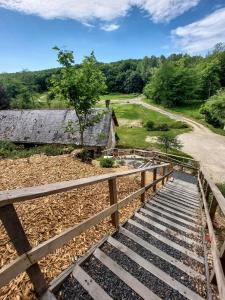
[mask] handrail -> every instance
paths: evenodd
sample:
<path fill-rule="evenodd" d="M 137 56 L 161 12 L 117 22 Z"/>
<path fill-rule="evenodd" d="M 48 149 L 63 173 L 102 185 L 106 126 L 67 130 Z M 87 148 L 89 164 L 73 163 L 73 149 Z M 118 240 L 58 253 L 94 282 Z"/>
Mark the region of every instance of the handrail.
<path fill-rule="evenodd" d="M 168 163 L 135 170 L 101 175 L 69 181 L 62 182 L 33 187 L 4 191 L 0 193 L 0 217 L 8 235 L 10 238 L 19 256 L 14 261 L 0 269 L 0 287 L 6 284 L 22 272 L 26 271 L 30 279 L 34 286 L 36 292 L 39 296 L 46 291 L 48 287 L 43 275 L 38 265 L 38 261 L 53 251 L 61 247 L 66 243 L 91 227 L 96 225 L 107 217 L 111 216 L 112 222 L 116 229 L 119 227 L 119 215 L 118 211 L 137 197 L 141 196 L 141 203 L 145 202 L 145 192 L 151 188 L 155 191 L 157 183 L 162 182 L 162 186 L 169 178 L 173 171 L 172 165 Z M 108 181 L 109 190 L 110 206 L 106 208 L 80 223 L 73 226 L 67 229 L 55 236 L 33 248 L 31 246 L 24 231 L 13 204 L 19 202 L 34 199 L 41 197 L 91 185 L 104 181 Z M 133 175 L 133 174 L 141 173 L 141 188 L 123 199 L 118 201 L 117 196 L 117 183 L 116 179 L 125 176 Z M 146 172 L 153 170 L 153 182 L 146 185 Z M 162 169 L 163 176 L 157 178 L 157 169 Z"/>
<path fill-rule="evenodd" d="M 217 186 L 200 170 L 198 177 L 198 183 L 200 191 L 202 196 L 204 209 L 205 211 L 207 225 L 209 232 L 211 245 L 211 249 L 213 260 L 214 269 L 210 275 L 210 282 L 216 281 L 218 288 L 219 295 L 221 300 L 225 298 L 225 239 L 223 242 L 222 248 L 218 249 L 216 237 L 213 226 L 213 221 L 217 209 L 219 206 L 223 214 L 225 217 L 225 199 L 222 194 L 219 190 Z"/>

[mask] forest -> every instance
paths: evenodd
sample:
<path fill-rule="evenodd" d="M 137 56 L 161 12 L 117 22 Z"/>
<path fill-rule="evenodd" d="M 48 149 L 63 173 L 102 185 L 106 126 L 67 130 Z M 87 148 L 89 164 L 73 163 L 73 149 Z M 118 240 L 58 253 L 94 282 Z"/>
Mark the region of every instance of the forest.
<path fill-rule="evenodd" d="M 205 56 L 191 56 L 187 54 L 172 54 L 167 57 L 162 55 L 158 57 L 154 56 L 146 57 L 142 59 L 130 59 L 109 63 L 98 63 L 99 68 L 105 76 L 107 89 L 105 94 L 118 93 L 143 93 L 146 97 L 157 104 L 170 108 L 175 107 L 180 107 L 196 103 L 201 104 L 200 111 L 204 116 L 206 121 L 216 127 L 223 128 L 225 123 L 225 44 L 217 44 L 212 51 Z M 51 90 L 51 86 L 52 78 L 57 79 L 60 73 L 60 68 L 38 71 L 25 71 L 14 73 L 0 73 L 0 109 L 17 108 L 37 108 L 41 106 L 41 102 L 34 101 L 43 94 L 46 94 L 48 106 L 51 107 L 51 102 L 55 96 Z M 81 67 L 76 64 L 75 68 Z"/>

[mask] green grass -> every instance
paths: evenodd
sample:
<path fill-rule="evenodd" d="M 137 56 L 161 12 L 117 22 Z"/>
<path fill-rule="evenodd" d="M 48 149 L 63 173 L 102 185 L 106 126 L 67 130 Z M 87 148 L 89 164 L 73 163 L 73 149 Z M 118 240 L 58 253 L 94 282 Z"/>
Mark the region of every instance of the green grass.
<path fill-rule="evenodd" d="M 168 111 L 176 113 L 189 118 L 195 120 L 203 125 L 207 127 L 215 133 L 218 134 L 225 136 L 225 130 L 218 128 L 213 127 L 212 125 L 206 122 L 203 115 L 201 114 L 200 114 L 199 110 L 202 104 L 201 102 L 194 101 L 188 105 L 184 105 L 179 107 L 169 108 L 167 108 L 161 105 L 157 104 L 152 100 L 144 98 L 144 100 L 145 102 L 155 106 L 158 107 L 162 108 Z"/>
<path fill-rule="evenodd" d="M 147 136 L 157 137 L 165 133 L 161 131 L 147 131 L 143 126 L 139 127 L 133 126 L 128 124 L 124 125 L 122 124 L 117 128 L 117 133 L 120 139 L 118 145 L 122 147 L 141 148 L 149 148 L 147 149 L 155 148 L 162 151 L 164 150 L 160 144 L 147 142 L 145 140 Z M 146 121 L 150 120 L 157 124 L 162 123 L 166 123 L 171 127 L 175 121 L 164 115 L 154 111 L 146 108 L 141 105 L 133 104 L 115 104 L 112 105 L 120 124 L 120 120 L 128 120 L 133 121 L 137 120 L 144 124 Z M 167 132 L 174 136 L 190 131 L 190 128 L 183 129 L 171 129 Z M 174 150 L 171 153 L 179 155 L 185 154 L 181 151 Z"/>
<path fill-rule="evenodd" d="M 102 95 L 100 96 L 100 100 L 108 100 L 106 99 L 115 100 L 126 100 L 135 98 L 140 94 L 134 93 L 128 94 L 116 93 L 112 93 L 110 94 Z"/>
<path fill-rule="evenodd" d="M 221 183 L 217 185 L 219 189 L 225 198 L 225 183 Z"/>
<path fill-rule="evenodd" d="M 45 145 L 30 147 L 26 147 L 25 145 L 21 145 L 15 144 L 9 141 L 0 141 L 0 158 L 9 158 L 13 159 L 30 157 L 31 156 L 37 154 L 44 154 L 48 156 L 55 156 L 65 154 L 67 154 L 73 151 L 75 147 L 70 145 Z"/>

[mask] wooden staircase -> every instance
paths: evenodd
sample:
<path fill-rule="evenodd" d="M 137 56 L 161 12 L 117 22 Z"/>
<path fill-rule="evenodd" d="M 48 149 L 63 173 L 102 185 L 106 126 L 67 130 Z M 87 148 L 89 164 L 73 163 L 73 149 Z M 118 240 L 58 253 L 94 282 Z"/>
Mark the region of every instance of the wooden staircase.
<path fill-rule="evenodd" d="M 69 299 L 184 299 L 196 300 L 206 299 L 207 293 L 203 239 L 203 235 L 201 222 L 200 199 L 198 192 L 197 185 L 178 179 L 171 180 L 161 189 L 130 219 L 113 235 L 107 237 L 76 264 L 64 278 L 60 278 L 56 283 L 54 289 L 56 298 L 60 300 Z"/>

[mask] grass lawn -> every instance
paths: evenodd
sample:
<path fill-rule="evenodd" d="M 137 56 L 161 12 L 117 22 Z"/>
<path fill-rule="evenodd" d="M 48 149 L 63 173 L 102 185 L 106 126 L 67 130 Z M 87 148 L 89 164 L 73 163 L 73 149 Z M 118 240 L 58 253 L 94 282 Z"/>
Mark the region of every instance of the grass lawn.
<path fill-rule="evenodd" d="M 123 100 L 136 98 L 139 94 L 135 93 L 128 94 L 116 93 L 112 93 L 110 94 L 102 95 L 100 96 L 100 100 L 108 100 L 106 99 L 115 100 Z"/>
<path fill-rule="evenodd" d="M 117 130 L 117 133 L 120 139 L 118 145 L 122 147 L 141 148 L 156 148 L 163 151 L 162 147 L 159 143 L 145 141 L 147 137 L 157 137 L 163 134 L 163 131 L 147 131 L 142 125 L 149 120 L 153 121 L 155 124 L 166 123 L 171 127 L 175 121 L 164 115 L 149 109 L 145 108 L 141 105 L 133 104 L 113 104 L 113 109 L 114 109 L 120 125 Z M 166 132 L 170 133 L 174 137 L 178 135 L 191 130 L 190 128 L 184 128 L 180 129 L 174 128 Z M 179 155 L 183 155 L 182 151 L 173 150 L 171 153 Z M 136 126 L 134 121 L 138 121 Z M 124 120 L 127 121 L 124 125 Z"/>
<path fill-rule="evenodd" d="M 225 130 L 218 128 L 213 127 L 213 126 L 205 121 L 204 117 L 199 111 L 200 108 L 202 103 L 199 103 L 195 102 L 189 105 L 185 105 L 180 107 L 168 108 L 166 108 L 161 105 L 157 104 L 151 100 L 149 99 L 144 98 L 144 100 L 145 102 L 155 106 L 163 108 L 168 111 L 177 113 L 197 121 L 210 129 L 214 132 L 218 134 L 223 135 L 225 136 Z"/>

